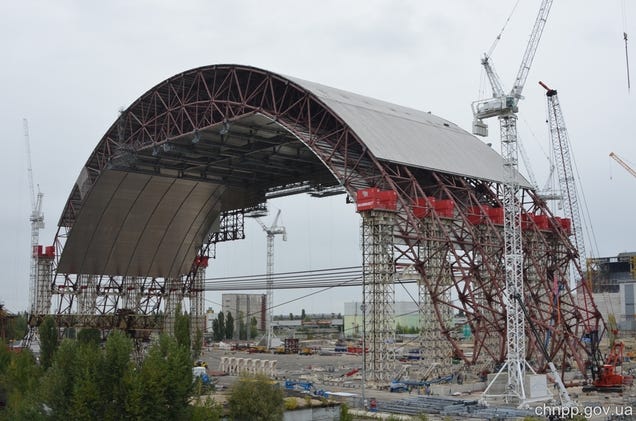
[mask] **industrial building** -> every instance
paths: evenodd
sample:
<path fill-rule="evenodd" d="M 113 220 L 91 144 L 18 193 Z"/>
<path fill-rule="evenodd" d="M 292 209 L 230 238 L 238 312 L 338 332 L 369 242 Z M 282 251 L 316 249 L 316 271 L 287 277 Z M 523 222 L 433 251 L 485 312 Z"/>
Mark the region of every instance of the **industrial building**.
<path fill-rule="evenodd" d="M 596 304 L 605 321 L 609 320 L 611 316 L 615 318 L 619 331 L 624 335 L 636 334 L 636 252 L 623 252 L 615 256 L 607 257 L 588 258 L 586 278 L 590 284 Z"/>
<path fill-rule="evenodd" d="M 222 310 L 225 315 L 231 313 L 234 319 L 235 327 L 235 332 L 239 332 L 239 324 L 242 318 L 244 323 L 249 325 L 252 318 L 256 319 L 258 328 L 261 333 L 265 331 L 267 318 L 267 296 L 264 294 L 222 294 Z"/>

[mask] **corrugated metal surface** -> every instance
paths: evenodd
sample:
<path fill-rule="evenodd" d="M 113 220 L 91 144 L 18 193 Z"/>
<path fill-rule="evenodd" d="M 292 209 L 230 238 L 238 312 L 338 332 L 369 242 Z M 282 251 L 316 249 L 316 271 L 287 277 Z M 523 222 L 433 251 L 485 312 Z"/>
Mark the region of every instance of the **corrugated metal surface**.
<path fill-rule="evenodd" d="M 83 203 L 82 212 L 71 230 L 58 266 L 59 271 L 69 273 L 175 277 L 189 272 L 197 249 L 219 215 L 220 198 L 227 187 L 210 183 L 124 172 L 105 170 L 100 176 Z"/>
<path fill-rule="evenodd" d="M 397 105 L 296 78 L 288 78 L 317 96 L 330 108 L 346 122 L 378 159 L 454 174 L 499 182 L 505 181 L 501 156 L 485 143 L 455 124 L 429 113 Z M 519 175 L 519 186 L 533 188 L 529 182 Z"/>

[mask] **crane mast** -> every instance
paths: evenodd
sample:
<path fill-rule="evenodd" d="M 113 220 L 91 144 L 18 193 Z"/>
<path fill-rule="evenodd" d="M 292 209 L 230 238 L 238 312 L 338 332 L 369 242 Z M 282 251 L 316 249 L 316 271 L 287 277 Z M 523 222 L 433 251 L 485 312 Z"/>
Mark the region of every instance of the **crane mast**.
<path fill-rule="evenodd" d="M 266 278 L 267 300 L 267 320 L 266 345 L 268 350 L 272 347 L 273 331 L 273 327 L 272 323 L 273 319 L 273 279 L 274 257 L 274 239 L 276 235 L 282 235 L 283 241 L 286 241 L 287 236 L 285 227 L 279 226 L 277 225 L 281 210 L 279 209 L 275 218 L 271 226 L 267 227 L 259 218 L 255 218 L 267 235 L 267 255 Z"/>
<path fill-rule="evenodd" d="M 29 132 L 28 121 L 25 117 L 23 121 L 24 137 L 27 155 L 27 165 L 28 179 L 30 191 L 31 211 L 30 219 L 31 225 L 31 260 L 29 290 L 29 308 L 32 315 L 36 313 L 36 308 L 38 300 L 37 297 L 38 290 L 37 286 L 38 268 L 38 257 L 39 231 L 44 228 L 44 216 L 42 210 L 43 193 L 38 190 L 37 195 L 35 192 L 31 160 L 30 139 Z"/>
<path fill-rule="evenodd" d="M 492 65 L 490 57 L 486 56 L 481 60 L 492 87 L 494 97 L 472 103 L 473 115 L 473 134 L 487 136 L 487 126 L 482 120 L 486 118 L 498 117 L 500 125 L 501 146 L 504 171 L 503 197 L 504 219 L 504 245 L 506 326 L 507 358 L 505 363 L 484 392 L 484 398 L 498 396 L 489 392 L 500 374 L 507 368 L 507 384 L 504 394 L 505 400 L 517 400 L 521 406 L 528 401 L 524 384 L 526 367 L 531 369 L 525 359 L 526 344 L 524 312 L 520 302 L 512 298 L 516 296 L 524 297 L 523 288 L 523 260 L 521 218 L 521 206 L 518 199 L 519 184 L 518 173 L 518 149 L 517 120 L 518 104 L 532 63 L 553 1 L 543 0 L 541 5 L 512 88 L 509 94 L 505 94 Z"/>

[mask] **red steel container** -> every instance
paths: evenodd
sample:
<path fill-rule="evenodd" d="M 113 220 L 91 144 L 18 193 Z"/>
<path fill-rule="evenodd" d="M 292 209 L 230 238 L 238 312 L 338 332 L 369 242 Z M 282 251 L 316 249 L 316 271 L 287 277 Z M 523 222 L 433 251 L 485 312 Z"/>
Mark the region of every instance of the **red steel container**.
<path fill-rule="evenodd" d="M 504 209 L 500 207 L 496 208 L 490 208 L 487 210 L 487 214 L 494 224 L 499 225 L 503 225 L 504 223 Z"/>
<path fill-rule="evenodd" d="M 372 210 L 390 210 L 395 211 L 397 208 L 397 193 L 392 190 L 387 190 L 383 191 L 377 188 L 370 188 L 356 191 L 356 208 L 358 212 Z"/>
<path fill-rule="evenodd" d="M 547 215 L 535 214 L 531 214 L 531 216 L 535 224 L 538 228 L 540 230 L 548 230 L 549 228 L 549 220 Z"/>
<path fill-rule="evenodd" d="M 429 216 L 431 211 L 434 207 L 436 201 L 434 197 L 429 197 L 427 198 L 421 197 L 415 199 L 415 203 L 413 206 L 413 212 L 415 217 L 419 219 L 425 218 L 425 217 Z"/>
<path fill-rule="evenodd" d="M 451 218 L 454 216 L 455 202 L 450 199 L 438 199 L 435 203 L 435 210 L 439 217 L 446 218 Z"/>

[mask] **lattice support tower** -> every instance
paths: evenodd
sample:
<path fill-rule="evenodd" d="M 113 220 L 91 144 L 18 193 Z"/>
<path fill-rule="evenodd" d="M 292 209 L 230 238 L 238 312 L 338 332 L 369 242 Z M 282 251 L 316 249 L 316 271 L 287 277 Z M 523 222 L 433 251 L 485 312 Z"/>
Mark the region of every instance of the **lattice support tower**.
<path fill-rule="evenodd" d="M 54 253 L 40 253 L 40 247 L 35 247 L 33 254 L 33 258 L 37 263 L 35 270 L 36 276 L 34 285 L 36 292 L 35 296 L 37 300 L 32 303 L 32 312 L 31 317 L 37 318 L 49 313 L 51 294 L 50 285 L 52 284 L 54 275 Z M 29 325 L 29 329 L 27 333 L 26 342 L 28 347 L 35 343 L 39 343 L 39 337 L 37 327 L 41 321 L 32 320 Z M 52 252 L 52 248 L 46 248 Z"/>
<path fill-rule="evenodd" d="M 205 297 L 204 284 L 206 269 L 208 265 L 208 257 L 204 256 L 198 256 L 195 262 L 195 272 L 191 288 L 188 292 L 190 303 L 191 337 L 193 339 L 200 335 L 202 335 L 205 330 L 205 318 L 204 299 Z"/>
<path fill-rule="evenodd" d="M 51 284 L 53 280 L 54 272 L 54 254 L 47 254 L 38 256 L 37 269 L 37 277 L 36 282 L 37 298 L 35 302 L 35 315 L 39 315 L 48 314 L 50 309 L 51 293 Z"/>
<path fill-rule="evenodd" d="M 182 303 L 183 298 L 182 285 L 182 281 L 179 279 L 168 278 L 165 282 L 164 314 L 164 332 L 170 335 L 174 335 L 174 327 L 177 307 Z"/>
<path fill-rule="evenodd" d="M 395 372 L 395 359 L 394 350 L 395 336 L 394 313 L 394 283 L 395 279 L 394 244 L 393 232 L 395 224 L 395 213 L 391 211 L 376 210 L 362 212 L 363 280 L 364 331 L 365 346 L 368 350 L 364 358 L 365 374 L 368 381 L 379 383 L 386 383 L 393 379 Z"/>
<path fill-rule="evenodd" d="M 128 310 L 135 312 L 135 313 L 139 311 L 141 295 L 139 282 L 137 277 L 132 276 L 128 276 L 123 278 L 122 283 L 123 289 L 122 294 L 123 292 L 122 308 Z"/>
<path fill-rule="evenodd" d="M 97 279 L 92 275 L 79 275 L 77 281 L 77 289 L 76 294 L 77 308 L 77 312 L 80 322 L 83 326 L 87 326 L 91 325 L 91 321 L 96 313 L 97 307 Z"/>
<path fill-rule="evenodd" d="M 420 335 L 419 339 L 421 351 L 421 357 L 422 363 L 430 368 L 434 366 L 442 372 L 446 372 L 451 363 L 452 350 L 442 332 L 442 328 L 447 328 L 452 322 L 452 311 L 447 305 L 440 308 L 442 319 L 446 326 L 442 327 L 439 321 L 434 304 L 434 298 L 423 279 L 419 280 L 418 287 L 418 293 L 420 324 Z M 428 221 L 423 224 L 423 229 L 427 238 L 425 245 L 420 247 L 420 261 L 427 261 L 427 271 L 426 276 L 436 280 L 446 286 L 454 281 L 449 276 L 446 258 L 445 244 L 440 241 L 442 235 L 434 229 L 435 225 Z M 450 291 L 442 286 L 441 297 L 435 297 L 436 300 L 440 299 L 444 302 L 450 302 Z"/>
<path fill-rule="evenodd" d="M 491 326 L 496 326 L 498 322 L 495 316 L 496 313 L 504 314 L 504 310 L 498 302 L 492 300 L 492 297 L 497 295 L 496 287 L 498 283 L 498 279 L 493 275 L 491 266 L 497 262 L 501 261 L 500 246 L 500 238 L 494 232 L 501 233 L 501 227 L 490 227 L 483 224 L 477 231 L 478 238 L 475 241 L 482 246 L 476 253 L 475 259 L 480 288 L 475 293 L 476 307 L 480 309 L 492 308 L 492 311 L 480 311 L 480 316 L 486 319 L 484 325 Z M 495 356 L 499 354 L 499 350 L 501 346 L 501 336 L 495 332 L 480 329 L 472 334 L 484 335 L 483 343 L 484 349 L 487 355 Z M 481 363 L 480 371 L 489 371 L 494 367 L 493 360 L 486 360 Z M 503 262 L 501 265 L 503 270 Z"/>

